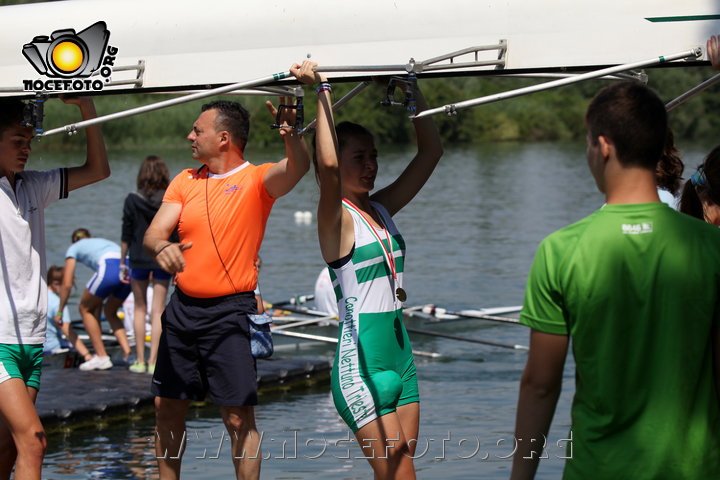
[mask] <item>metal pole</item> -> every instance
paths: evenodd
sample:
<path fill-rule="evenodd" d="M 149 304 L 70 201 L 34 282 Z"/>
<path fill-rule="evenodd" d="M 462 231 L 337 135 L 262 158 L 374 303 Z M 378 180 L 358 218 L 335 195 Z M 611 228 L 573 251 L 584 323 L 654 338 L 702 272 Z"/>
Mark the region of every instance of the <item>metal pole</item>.
<path fill-rule="evenodd" d="M 272 332 L 280 335 L 301 338 L 311 340 L 324 342 L 331 343 L 338 343 L 338 339 L 336 338 L 316 335 L 306 334 L 298 332 L 291 332 L 283 330 L 283 331 Z M 417 356 L 423 356 L 431 358 L 438 358 L 442 356 L 442 354 L 434 352 L 428 352 L 416 350 L 412 350 L 412 353 Z"/>
<path fill-rule="evenodd" d="M 411 64 L 398 64 L 396 65 L 369 65 L 331 66 L 319 66 L 315 68 L 316 72 L 378 72 L 396 71 L 409 72 L 411 68 Z"/>
<path fill-rule="evenodd" d="M 245 88 L 249 88 L 285 78 L 290 76 L 290 72 L 286 71 L 250 81 L 237 83 L 213 89 L 155 103 L 91 119 L 49 130 L 38 136 L 46 136 L 65 132 L 71 134 L 79 129 L 113 120 L 153 111 L 188 102 Z"/>
<path fill-rule="evenodd" d="M 670 111 L 676 107 L 681 105 L 690 99 L 708 88 L 713 85 L 720 82 L 720 74 L 716 74 L 716 75 L 705 81 L 674 99 L 669 102 L 665 105 L 667 111 Z"/>
<path fill-rule="evenodd" d="M 346 104 L 353 98 L 365 89 L 372 82 L 368 81 L 363 81 L 356 86 L 346 94 L 340 99 L 332 105 L 333 112 L 341 108 Z M 315 119 L 307 125 L 300 133 L 301 135 L 305 135 L 309 133 L 315 126 L 317 122 L 317 119 Z"/>
<path fill-rule="evenodd" d="M 416 115 L 414 119 L 420 118 L 441 113 L 445 113 L 449 115 L 455 114 L 457 110 L 494 102 L 558 87 L 629 70 L 642 68 L 653 65 L 691 57 L 698 58 L 702 52 L 701 48 L 697 47 L 691 50 L 667 56 L 662 56 L 647 60 L 629 64 L 620 65 L 578 75 L 572 78 L 565 78 L 536 85 L 469 100 L 432 109 L 426 110 Z"/>

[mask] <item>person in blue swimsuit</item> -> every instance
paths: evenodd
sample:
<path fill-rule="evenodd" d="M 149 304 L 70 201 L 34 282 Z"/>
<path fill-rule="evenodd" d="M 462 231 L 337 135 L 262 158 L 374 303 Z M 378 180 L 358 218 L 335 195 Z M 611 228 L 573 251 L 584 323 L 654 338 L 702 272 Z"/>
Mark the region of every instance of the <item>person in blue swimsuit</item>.
<path fill-rule="evenodd" d="M 419 395 L 412 350 L 402 319 L 402 304 L 407 297 L 402 285 L 405 254 L 405 243 L 391 217 L 409 203 L 427 181 L 442 155 L 442 148 L 437 129 L 430 118 L 414 121 L 418 151 L 404 172 L 389 186 L 371 195 L 378 169 L 377 155 L 372 134 L 362 126 L 347 122 L 334 126 L 330 94 L 332 90 L 325 77 L 315 72 L 313 62 L 306 61 L 301 65 L 294 64 L 290 70 L 301 82 L 309 85 L 318 84 L 318 113 L 315 143 L 315 157 L 320 190 L 318 213 L 318 231 L 322 256 L 328 264 L 338 303 L 338 314 L 341 325 L 331 382 L 334 401 L 339 414 L 352 430 L 377 479 L 415 479 L 413 459 L 419 428 Z M 416 88 L 414 94 L 419 112 L 427 107 L 422 96 Z"/>
<path fill-rule="evenodd" d="M 67 249 L 63 280 L 60 292 L 60 303 L 58 310 L 60 316 L 67 303 L 74 281 L 75 268 L 78 261 L 95 272 L 89 281 L 81 298 L 79 308 L 85 328 L 90 338 L 95 354 L 92 358 L 78 366 L 82 370 L 103 370 L 112 368 L 113 364 L 105 349 L 100 326 L 100 319 L 96 317 L 98 310 L 103 307 L 105 315 L 122 350 L 126 361 L 131 352 L 123 323 L 117 316 L 117 312 L 130 292 L 130 285 L 121 281 L 120 270 L 120 246 L 109 240 L 98 238 L 93 238 L 87 229 L 81 228 L 74 231 L 72 235 L 72 245 Z"/>

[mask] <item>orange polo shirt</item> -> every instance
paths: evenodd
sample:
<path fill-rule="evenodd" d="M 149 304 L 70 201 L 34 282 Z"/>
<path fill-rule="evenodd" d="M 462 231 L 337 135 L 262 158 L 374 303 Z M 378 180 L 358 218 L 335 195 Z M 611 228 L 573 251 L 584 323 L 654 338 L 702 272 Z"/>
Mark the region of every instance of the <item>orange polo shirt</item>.
<path fill-rule="evenodd" d="M 216 297 L 244 291 L 253 291 L 257 285 L 257 271 L 254 263 L 259 251 L 270 211 L 274 202 L 264 187 L 264 176 L 274 164 L 269 163 L 258 166 L 246 162 L 233 170 L 222 175 L 210 174 L 207 168 L 185 170 L 176 176 L 167 188 L 163 202 L 181 204 L 182 208 L 178 225 L 178 232 L 182 243 L 193 242 L 192 248 L 183 252 L 186 264 L 184 271 L 177 274 L 176 281 L 179 288 L 188 295 L 201 298 Z"/>

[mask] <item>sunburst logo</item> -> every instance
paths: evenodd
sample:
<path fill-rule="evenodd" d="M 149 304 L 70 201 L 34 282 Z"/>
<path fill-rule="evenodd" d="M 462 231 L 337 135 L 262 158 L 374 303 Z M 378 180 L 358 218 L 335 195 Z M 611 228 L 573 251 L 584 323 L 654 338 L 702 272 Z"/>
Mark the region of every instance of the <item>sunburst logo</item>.
<path fill-rule="evenodd" d="M 53 31 L 50 36 L 35 36 L 31 42 L 22 46 L 22 53 L 38 73 L 54 79 L 65 79 L 48 81 L 36 80 L 24 80 L 24 90 L 102 90 L 104 83 L 109 82 L 117 52 L 117 48 L 108 45 L 110 33 L 104 21 L 100 21 L 79 32 L 72 29 L 61 29 Z M 87 78 L 99 74 L 100 79 L 92 80 Z"/>

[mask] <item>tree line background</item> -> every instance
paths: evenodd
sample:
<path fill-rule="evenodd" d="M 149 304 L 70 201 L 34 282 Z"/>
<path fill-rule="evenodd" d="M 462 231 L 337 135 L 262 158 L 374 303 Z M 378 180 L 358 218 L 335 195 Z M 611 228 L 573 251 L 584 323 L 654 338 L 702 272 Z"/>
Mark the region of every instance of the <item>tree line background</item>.
<path fill-rule="evenodd" d="M 584 113 L 591 98 L 607 81 L 591 81 L 459 111 L 456 116 L 436 115 L 435 119 L 444 142 L 449 145 L 507 141 L 567 141 L 584 139 Z M 185 138 L 204 103 L 217 99 L 214 97 L 102 124 L 107 145 L 124 148 L 143 147 L 149 144 L 168 147 L 186 145 Z M 336 121 L 345 120 L 363 124 L 374 133 L 379 143 L 406 143 L 413 138 L 412 126 L 403 107 L 383 107 L 380 103 L 385 93 L 383 87 L 373 84 L 336 113 Z M 463 77 L 442 79 L 420 79 L 419 83 L 430 106 L 434 107 L 535 84 L 539 81 L 510 78 Z M 712 87 L 669 113 L 670 123 L 677 139 L 695 140 L 716 137 L 720 129 L 720 88 Z M 714 74 L 710 68 L 695 67 L 650 70 L 649 85 L 667 102 Z M 251 96 L 219 96 L 242 103 L 251 114 L 250 145 L 263 146 L 277 141 L 277 131 L 269 129 L 273 120 L 264 104 L 268 98 Z M 100 96 L 95 99 L 99 116 L 160 101 L 171 96 L 155 94 L 118 94 Z M 46 102 L 45 129 L 79 121 L 78 111 L 56 100 Z M 44 144 L 66 148 L 80 143 L 64 134 L 41 139 Z M 316 104 L 314 92 L 306 89 L 305 106 L 306 123 L 315 118 Z M 355 84 L 335 84 L 333 97 L 336 101 Z M 277 105 L 277 97 L 269 99 Z"/>

